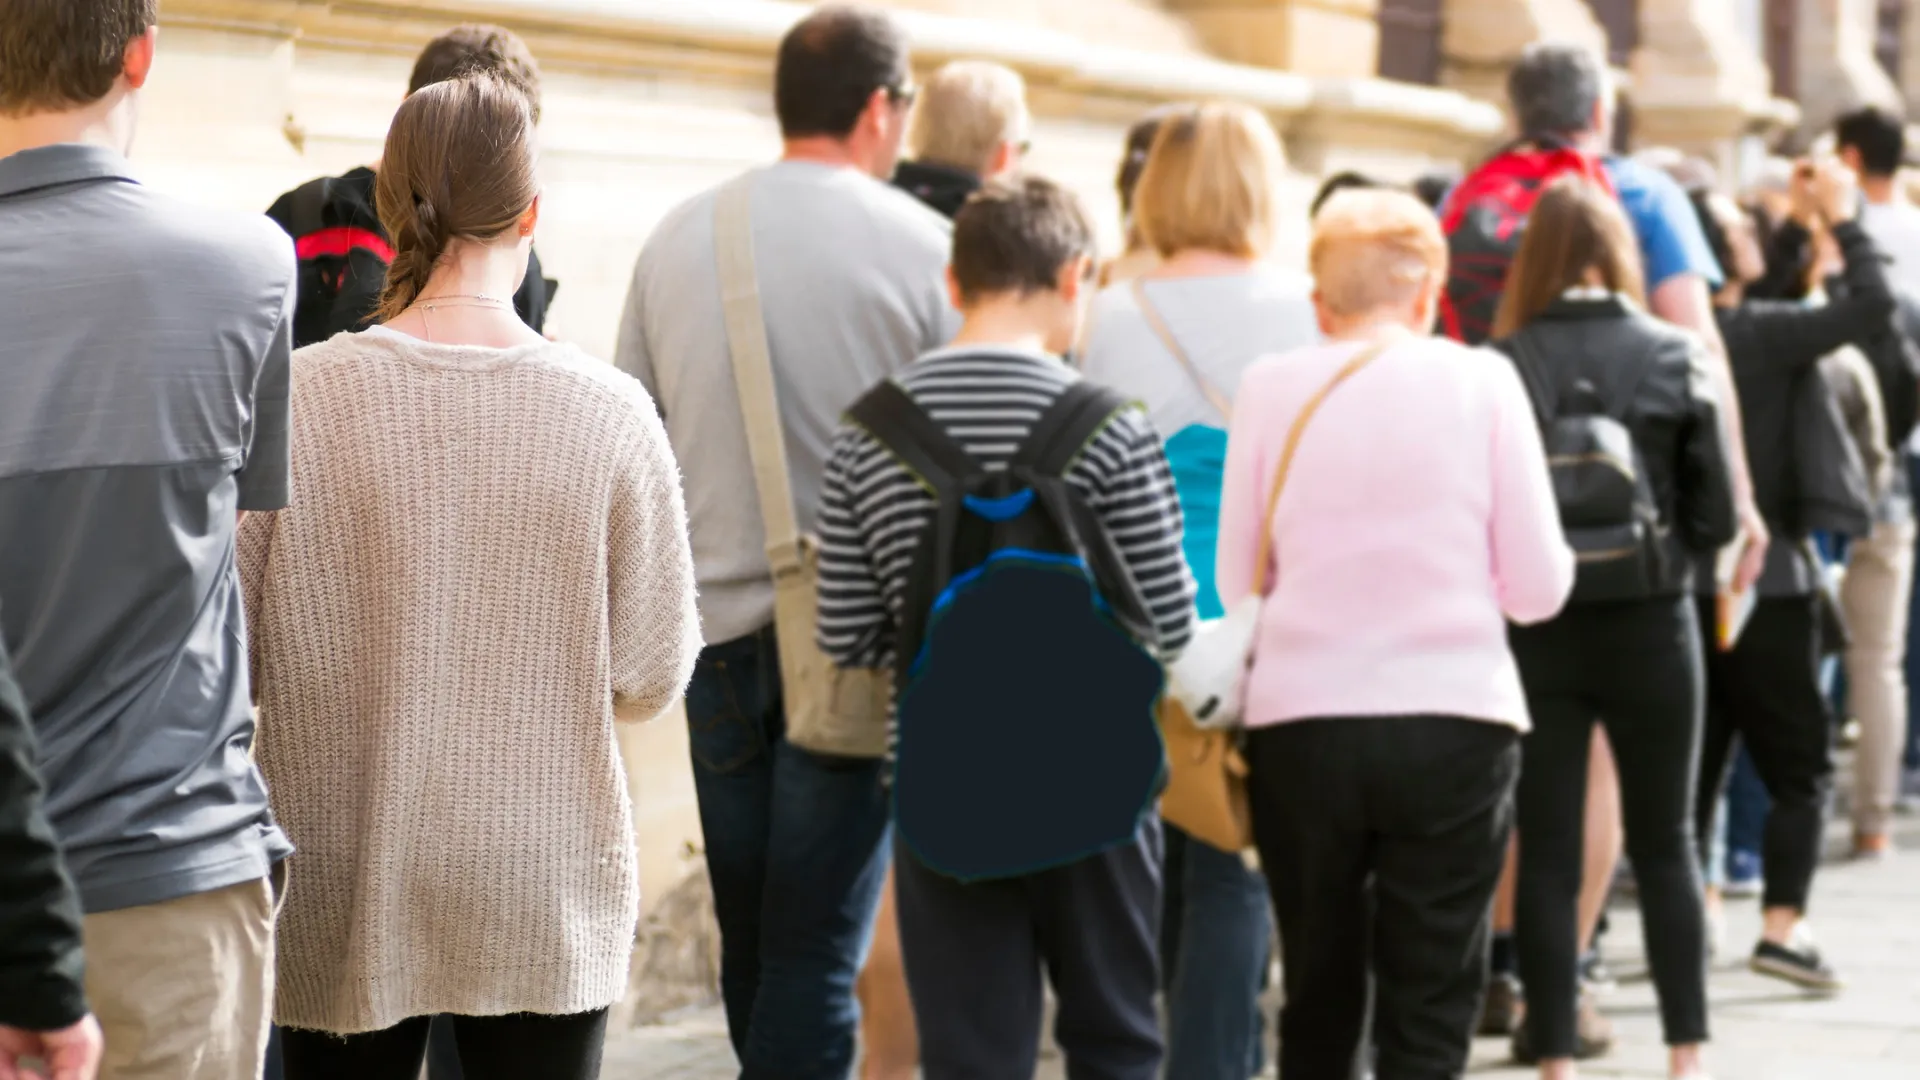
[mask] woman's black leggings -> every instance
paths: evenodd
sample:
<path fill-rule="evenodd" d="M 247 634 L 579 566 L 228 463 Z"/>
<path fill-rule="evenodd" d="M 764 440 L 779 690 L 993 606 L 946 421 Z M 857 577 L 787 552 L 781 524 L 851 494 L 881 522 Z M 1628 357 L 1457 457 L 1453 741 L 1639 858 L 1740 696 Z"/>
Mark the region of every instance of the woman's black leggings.
<path fill-rule="evenodd" d="M 518 1014 L 486 1017 L 458 1016 L 441 1018 L 452 1030 L 465 1075 L 479 1080 L 537 1077 L 555 1080 L 598 1080 L 609 1010 L 602 1009 L 587 1013 L 568 1015 Z M 420 1076 L 432 1018 L 421 1015 L 384 1030 L 342 1037 L 318 1031 L 283 1029 L 284 1074 L 288 1080 L 416 1080 Z"/>
<path fill-rule="evenodd" d="M 1707 1034 L 1704 909 L 1693 838 L 1693 808 L 1704 708 L 1702 643 L 1690 598 L 1576 606 L 1548 624 L 1513 630 L 1511 638 L 1528 697 L 1534 730 L 1523 740 L 1523 763 L 1517 798 L 1519 860 L 1515 934 L 1520 973 L 1527 997 L 1526 1021 L 1535 1051 L 1543 1058 L 1573 1057 L 1578 984 L 1577 910 L 1583 864 L 1585 792 L 1592 724 L 1603 722 L 1618 766 L 1627 850 L 1638 883 L 1648 957 L 1660 1003 L 1665 1040 L 1672 1046 L 1705 1042 Z"/>

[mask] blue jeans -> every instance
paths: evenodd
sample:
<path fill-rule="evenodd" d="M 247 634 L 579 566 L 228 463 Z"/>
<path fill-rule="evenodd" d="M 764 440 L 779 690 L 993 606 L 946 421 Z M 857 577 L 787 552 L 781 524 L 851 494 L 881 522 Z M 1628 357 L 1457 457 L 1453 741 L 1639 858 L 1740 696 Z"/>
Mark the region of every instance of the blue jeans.
<path fill-rule="evenodd" d="M 1264 877 L 1248 868 L 1241 858 L 1192 839 L 1169 823 L 1166 828 L 1168 904 L 1161 936 L 1166 983 L 1168 1036 L 1167 1077 L 1183 1080 L 1250 1080 L 1263 1066 L 1262 1031 L 1259 997 L 1267 976 L 1272 924 L 1271 900 Z"/>
<path fill-rule="evenodd" d="M 1771 801 L 1744 743 L 1738 748 L 1729 775 L 1726 792 L 1726 844 L 1728 851 L 1728 877 L 1734 877 L 1732 861 L 1741 857 L 1747 866 L 1758 865 L 1764 841 L 1765 829 Z"/>
<path fill-rule="evenodd" d="M 777 647 L 770 628 L 702 651 L 686 698 L 693 769 L 722 944 L 722 990 L 732 1043 L 742 1065 L 741 1080 L 844 1080 L 853 1066 L 859 1012 L 853 988 L 866 951 L 887 865 L 884 848 L 889 812 L 882 781 L 882 761 L 820 757 L 786 741 Z"/>

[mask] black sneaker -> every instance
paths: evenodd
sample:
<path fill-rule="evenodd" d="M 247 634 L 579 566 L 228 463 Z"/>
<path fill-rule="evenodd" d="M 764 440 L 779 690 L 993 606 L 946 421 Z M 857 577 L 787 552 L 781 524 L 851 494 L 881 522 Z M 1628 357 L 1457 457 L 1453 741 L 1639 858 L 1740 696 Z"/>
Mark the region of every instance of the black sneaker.
<path fill-rule="evenodd" d="M 1754 972 L 1787 981 L 1810 990 L 1829 993 L 1843 989 L 1844 984 L 1838 975 L 1823 960 L 1819 951 L 1810 941 L 1797 934 L 1793 948 L 1762 941 L 1757 945 L 1750 961 L 1750 967 Z"/>

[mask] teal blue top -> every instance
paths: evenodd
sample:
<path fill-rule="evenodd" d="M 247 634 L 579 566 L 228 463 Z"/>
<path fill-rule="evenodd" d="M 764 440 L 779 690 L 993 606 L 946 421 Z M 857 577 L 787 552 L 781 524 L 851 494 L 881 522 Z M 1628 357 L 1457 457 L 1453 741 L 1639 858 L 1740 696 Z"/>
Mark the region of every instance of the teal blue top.
<path fill-rule="evenodd" d="M 1197 615 L 1216 619 L 1224 614 L 1215 583 L 1219 513 L 1227 443 L 1226 419 L 1195 383 L 1194 375 L 1167 351 L 1137 306 L 1131 282 L 1111 287 L 1096 298 L 1083 360 L 1086 375 L 1140 399 L 1164 440 L 1184 518 L 1184 553 L 1196 582 Z M 1216 395 L 1231 401 L 1243 371 L 1256 360 L 1317 343 L 1320 338 L 1311 301 L 1311 281 L 1305 275 L 1263 268 L 1243 274 L 1146 281 L 1148 297 L 1199 373 Z"/>
<path fill-rule="evenodd" d="M 1196 424 L 1184 428 L 1166 440 L 1165 445 L 1185 523 L 1184 554 L 1196 581 L 1196 610 L 1201 619 L 1218 618 L 1225 614 L 1215 584 L 1219 514 L 1228 436 L 1224 429 Z"/>

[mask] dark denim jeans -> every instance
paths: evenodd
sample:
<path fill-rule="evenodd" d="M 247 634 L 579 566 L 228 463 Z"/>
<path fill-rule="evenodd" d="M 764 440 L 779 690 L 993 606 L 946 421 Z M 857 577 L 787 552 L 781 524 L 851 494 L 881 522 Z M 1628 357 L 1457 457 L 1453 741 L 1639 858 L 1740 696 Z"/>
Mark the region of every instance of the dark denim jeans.
<path fill-rule="evenodd" d="M 885 876 L 888 809 L 878 760 L 823 757 L 801 750 L 786 741 L 777 647 L 770 627 L 741 639 L 710 646 L 702 652 L 686 697 L 693 768 L 722 944 L 722 988 L 731 1039 L 742 1066 L 741 1080 L 844 1080 L 853 1066 L 859 1013 L 854 990 Z"/>
<path fill-rule="evenodd" d="M 1167 1077 L 1183 1080 L 1247 1080 L 1262 1071 L 1262 1025 L 1259 997 L 1267 976 L 1272 930 L 1271 900 L 1264 877 L 1248 868 L 1242 859 L 1195 840 L 1170 824 L 1165 829 L 1167 897 L 1161 939 L 1163 972 L 1166 983 L 1168 1040 Z"/>

